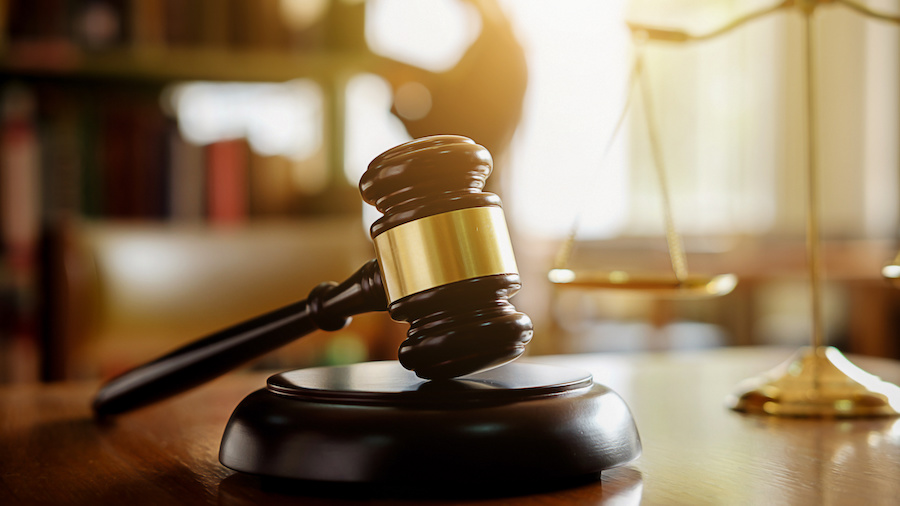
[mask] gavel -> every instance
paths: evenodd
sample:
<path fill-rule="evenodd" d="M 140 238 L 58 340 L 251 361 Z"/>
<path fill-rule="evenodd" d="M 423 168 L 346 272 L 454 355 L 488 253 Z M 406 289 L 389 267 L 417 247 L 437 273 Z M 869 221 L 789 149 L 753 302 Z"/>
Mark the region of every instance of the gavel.
<path fill-rule="evenodd" d="M 377 256 L 342 283 L 325 282 L 313 288 L 306 299 L 221 330 L 112 379 L 101 388 L 93 401 L 94 412 L 102 416 L 125 412 L 167 398 L 219 376 L 316 330 L 337 331 L 348 324 L 351 316 L 366 312 L 387 310 L 392 319 L 410 323 L 407 337 L 398 350 L 399 362 L 422 379 L 437 380 L 449 379 L 504 365 L 520 356 L 533 335 L 533 324 L 527 315 L 518 311 L 508 300 L 522 287 L 499 197 L 482 189 L 494 163 L 488 151 L 467 137 L 443 135 L 420 138 L 390 149 L 372 160 L 359 184 L 363 199 L 384 214 L 370 228 Z"/>

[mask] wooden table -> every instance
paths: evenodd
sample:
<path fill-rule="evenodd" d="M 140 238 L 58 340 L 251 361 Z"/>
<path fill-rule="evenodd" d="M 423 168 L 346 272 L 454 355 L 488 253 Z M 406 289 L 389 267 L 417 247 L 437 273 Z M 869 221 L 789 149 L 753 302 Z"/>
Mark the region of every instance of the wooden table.
<path fill-rule="evenodd" d="M 708 351 L 625 355 L 610 354 L 539 357 L 533 360 L 585 368 L 594 373 L 595 380 L 616 390 L 630 404 L 642 437 L 645 452 L 635 463 L 606 472 L 600 482 L 529 495 L 467 499 L 466 504 L 727 504 L 865 504 L 896 504 L 900 497 L 900 419 L 825 420 L 758 417 L 738 414 L 723 407 L 723 400 L 738 381 L 761 372 L 788 357 L 792 350 L 765 348 L 734 348 Z M 218 504 L 233 505 L 256 504 L 455 504 L 460 501 L 447 499 L 430 501 L 398 497 L 321 496 L 300 488 L 270 488 L 256 478 L 235 473 L 217 463 L 217 452 L 222 430 L 233 408 L 247 394 L 264 384 L 265 375 L 235 373 L 177 398 L 121 417 L 108 424 L 93 421 L 88 405 L 97 385 L 93 383 L 14 386 L 0 389 L 0 505 L 25 504 L 104 504 L 135 505 Z M 895 383 L 900 381 L 900 362 L 851 356 L 860 367 Z"/>

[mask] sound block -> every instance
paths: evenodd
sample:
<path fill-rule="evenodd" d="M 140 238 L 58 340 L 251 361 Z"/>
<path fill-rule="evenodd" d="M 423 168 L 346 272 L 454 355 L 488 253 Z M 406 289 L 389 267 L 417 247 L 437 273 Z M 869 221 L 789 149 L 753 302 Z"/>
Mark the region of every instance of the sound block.
<path fill-rule="evenodd" d="M 297 370 L 270 376 L 266 387 L 248 395 L 236 408 L 225 429 L 219 455 L 220 463 L 234 470 L 261 476 L 333 483 L 403 484 L 461 486 L 563 482 L 583 477 L 596 479 L 602 471 L 634 460 L 641 452 L 640 439 L 628 406 L 613 390 L 594 383 L 590 373 L 555 366 L 519 362 L 452 380 L 424 381 L 393 360 Z"/>

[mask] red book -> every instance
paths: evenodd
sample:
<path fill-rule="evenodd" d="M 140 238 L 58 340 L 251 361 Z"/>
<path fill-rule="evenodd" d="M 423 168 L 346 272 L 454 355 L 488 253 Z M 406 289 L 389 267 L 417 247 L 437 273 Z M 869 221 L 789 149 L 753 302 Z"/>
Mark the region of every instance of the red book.
<path fill-rule="evenodd" d="M 135 177 L 137 172 L 133 158 L 133 154 L 137 115 L 133 113 L 131 105 L 120 97 L 106 100 L 101 115 L 100 137 L 98 142 L 100 171 L 103 191 L 102 213 L 104 217 L 119 219 L 124 218 L 134 218 L 139 215 L 134 192 L 138 185 Z"/>
<path fill-rule="evenodd" d="M 216 224 L 234 224 L 243 222 L 247 215 L 247 183 L 248 145 L 244 139 L 236 139 L 216 142 L 207 146 L 206 151 L 207 175 L 207 210 L 209 222 Z"/>

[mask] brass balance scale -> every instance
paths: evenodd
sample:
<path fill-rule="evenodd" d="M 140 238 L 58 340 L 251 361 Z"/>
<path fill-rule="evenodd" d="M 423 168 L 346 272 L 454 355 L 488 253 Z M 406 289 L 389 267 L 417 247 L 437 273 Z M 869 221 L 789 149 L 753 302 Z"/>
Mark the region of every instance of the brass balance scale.
<path fill-rule="evenodd" d="M 804 70 L 806 105 L 805 121 L 807 162 L 805 170 L 807 191 L 806 252 L 810 287 L 812 328 L 811 345 L 798 350 L 789 360 L 771 370 L 741 383 L 725 403 L 732 409 L 744 413 L 799 417 L 837 417 L 900 416 L 900 387 L 884 381 L 852 364 L 839 350 L 823 343 L 822 278 L 818 177 L 816 154 L 816 127 L 814 63 L 814 12 L 822 4 L 837 3 L 866 17 L 900 25 L 900 16 L 881 13 L 849 0 L 786 0 L 780 3 L 743 16 L 707 33 L 696 34 L 629 23 L 636 49 L 627 98 L 606 149 L 607 153 L 626 118 L 636 88 L 640 88 L 649 143 L 664 212 L 666 243 L 672 272 L 649 274 L 617 270 L 603 271 L 570 267 L 578 229 L 578 217 L 560 248 L 548 277 L 558 288 L 571 288 L 641 292 L 661 297 L 684 298 L 718 297 L 731 292 L 738 282 L 734 274 L 703 275 L 690 273 L 682 240 L 674 225 L 666 175 L 647 81 L 644 77 L 643 45 L 652 41 L 687 43 L 712 39 L 736 29 L 748 22 L 785 9 L 797 9 L 803 17 L 805 37 Z M 900 288 L 900 252 L 882 271 L 882 275 Z"/>

